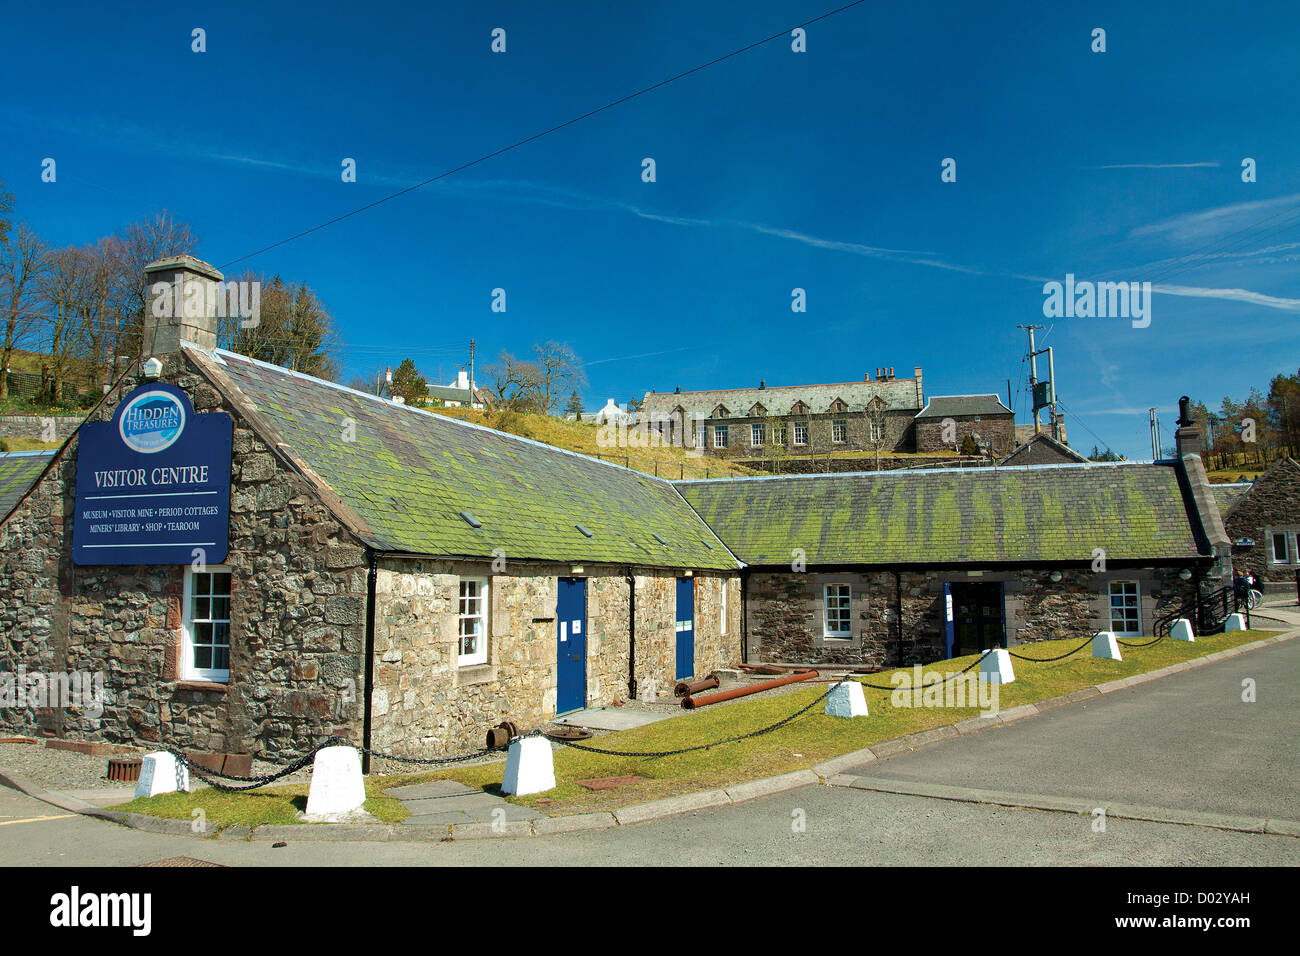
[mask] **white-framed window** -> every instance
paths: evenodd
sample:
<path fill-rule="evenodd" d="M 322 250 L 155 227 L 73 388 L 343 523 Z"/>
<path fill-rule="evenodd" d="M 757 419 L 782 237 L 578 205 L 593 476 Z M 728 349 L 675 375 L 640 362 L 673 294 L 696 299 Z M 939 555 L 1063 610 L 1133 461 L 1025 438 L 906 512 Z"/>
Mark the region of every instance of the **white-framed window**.
<path fill-rule="evenodd" d="M 728 434 L 729 426 L 721 425 L 723 426 L 714 426 L 713 434 L 714 438 L 714 447 L 727 447 L 728 443 Z"/>
<path fill-rule="evenodd" d="M 1269 553 L 1270 563 L 1277 565 L 1295 565 L 1300 564 L 1300 530 L 1292 528 L 1271 528 L 1266 530 L 1266 537 L 1269 543 Z"/>
<path fill-rule="evenodd" d="M 766 430 L 765 424 L 759 423 L 753 423 L 751 426 L 751 445 L 755 447 L 760 447 L 765 444 Z"/>
<path fill-rule="evenodd" d="M 851 604 L 851 585 L 843 583 L 833 583 L 824 585 L 824 636 L 830 638 L 852 638 Z"/>
<path fill-rule="evenodd" d="M 832 443 L 845 443 L 847 440 L 847 420 L 833 420 L 832 425 Z"/>
<path fill-rule="evenodd" d="M 1112 581 L 1109 585 L 1110 629 L 1118 635 L 1129 636 L 1141 636 L 1141 601 L 1139 584 L 1135 581 Z"/>
<path fill-rule="evenodd" d="M 883 434 L 883 427 L 881 422 L 877 420 L 870 420 L 870 436 L 872 441 L 878 441 L 882 440 Z"/>
<path fill-rule="evenodd" d="M 793 425 L 793 433 L 794 439 L 793 444 L 798 445 L 807 445 L 808 441 L 808 426 L 807 422 L 795 422 Z"/>
<path fill-rule="evenodd" d="M 228 683 L 230 674 L 231 571 L 223 566 L 211 566 L 199 571 L 190 566 L 185 572 L 182 617 L 182 658 L 179 676 L 185 680 Z"/>
<path fill-rule="evenodd" d="M 773 443 L 777 445 L 785 445 L 787 442 L 788 433 L 786 424 L 782 423 L 772 425 L 773 437 Z"/>
<path fill-rule="evenodd" d="M 488 627 L 488 602 L 490 585 L 487 578 L 461 578 L 459 588 L 458 629 L 458 666 L 463 667 L 487 663 Z"/>

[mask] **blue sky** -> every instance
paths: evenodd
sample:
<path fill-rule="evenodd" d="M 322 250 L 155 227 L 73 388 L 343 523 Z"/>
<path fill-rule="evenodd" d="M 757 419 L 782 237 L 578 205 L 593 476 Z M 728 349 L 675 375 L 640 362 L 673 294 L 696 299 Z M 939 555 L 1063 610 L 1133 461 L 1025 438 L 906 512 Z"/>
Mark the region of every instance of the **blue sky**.
<path fill-rule="evenodd" d="M 1098 436 L 1128 457 L 1149 457 L 1146 408 L 1159 407 L 1168 444 L 1180 393 L 1216 403 L 1300 365 L 1300 56 L 1300 10 L 1294 3 L 972 3 L 863 4 L 808 27 L 805 54 L 779 39 L 455 175 L 239 264 L 313 285 L 336 318 L 344 339 L 344 380 L 411 355 L 431 378 L 451 379 L 475 337 L 480 364 L 548 338 L 569 342 L 588 363 L 587 406 L 662 390 L 857 380 L 879 366 L 923 367 L 928 394 L 1015 391 L 1019 420 L 1028 421 L 1022 323 L 1046 324 L 1072 444 L 1089 450 Z M 475 4 L 196 4 L 183 9 L 117 4 L 30 4 L 6 10 L 0 77 L 0 179 L 16 197 L 16 213 L 56 245 L 89 242 L 161 207 L 197 227 L 202 258 L 220 265 L 831 9 L 836 0 L 624 4 L 516 2 Z M 1115 318 L 1043 319 L 1043 284 L 1066 277 L 1155 282 L 1150 327 Z M 42 158 L 58 160 L 58 182 L 40 182 Z M 340 181 L 342 158 L 357 159 L 358 183 Z M 207 30 L 207 53 L 191 53 L 192 28 Z M 807 313 L 791 313 L 791 289 L 806 289 Z M 940 182 L 943 158 L 957 160 L 957 182 Z M 655 158 L 657 182 L 641 182 L 642 158 Z M 506 29 L 506 53 L 489 50 L 494 27 Z M 1242 158 L 1256 160 L 1257 182 L 1242 183 Z M 1106 53 L 1090 51 L 1095 27 L 1106 29 Z M 489 309 L 496 287 L 508 294 L 505 314 Z"/>

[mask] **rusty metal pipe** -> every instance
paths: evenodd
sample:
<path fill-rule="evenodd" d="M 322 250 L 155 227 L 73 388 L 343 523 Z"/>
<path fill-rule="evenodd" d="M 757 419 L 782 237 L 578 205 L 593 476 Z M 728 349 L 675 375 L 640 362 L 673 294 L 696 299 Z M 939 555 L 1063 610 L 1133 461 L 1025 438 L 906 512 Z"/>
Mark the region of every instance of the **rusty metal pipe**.
<path fill-rule="evenodd" d="M 681 706 L 685 709 L 695 709 L 702 706 L 748 695 L 819 676 L 817 670 L 803 670 L 783 677 L 755 684 L 697 698 L 687 697 L 682 699 Z"/>
<path fill-rule="evenodd" d="M 687 697 L 705 690 L 719 687 L 719 681 L 715 674 L 696 682 L 688 683 L 683 681 L 675 684 L 674 693 L 676 697 Z"/>
<path fill-rule="evenodd" d="M 507 746 L 511 739 L 520 735 L 517 727 L 512 721 L 506 721 L 488 730 L 486 737 L 486 747 L 490 749 Z"/>

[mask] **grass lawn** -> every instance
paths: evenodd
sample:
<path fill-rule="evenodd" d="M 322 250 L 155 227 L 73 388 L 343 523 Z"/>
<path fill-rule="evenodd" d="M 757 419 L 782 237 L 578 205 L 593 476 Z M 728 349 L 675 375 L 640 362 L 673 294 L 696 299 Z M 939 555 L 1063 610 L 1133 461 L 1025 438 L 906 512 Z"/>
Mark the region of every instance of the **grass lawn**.
<path fill-rule="evenodd" d="M 849 720 L 825 716 L 820 705 L 783 727 L 764 735 L 685 754 L 659 758 L 604 756 L 566 748 L 555 753 L 556 788 L 544 794 L 508 798 L 511 802 L 559 815 L 607 810 L 678 794 L 706 790 L 810 767 L 828 759 L 896 737 L 978 716 L 977 707 L 893 707 L 889 690 L 864 689 L 871 716 Z M 1000 687 L 999 708 L 1005 709 L 1061 695 L 1088 686 L 1145 672 L 1267 637 L 1273 632 L 1244 631 L 1200 637 L 1191 644 L 1167 640 L 1147 648 L 1121 648 L 1126 660 L 1119 662 L 1091 658 L 1088 647 L 1067 660 L 1040 664 L 1014 659 L 1015 682 Z M 802 687 L 792 693 L 690 712 L 679 717 L 583 742 L 609 750 L 658 751 L 684 748 L 759 729 L 784 718 L 826 692 L 827 684 Z M 210 825 L 295 823 L 294 812 L 305 807 L 305 786 L 295 785 L 232 795 L 209 790 L 137 800 L 115 809 L 188 819 L 194 808 L 203 807 Z M 368 810 L 387 823 L 401 819 L 405 812 L 396 801 L 381 795 L 383 788 L 447 777 L 496 794 L 505 765 L 499 762 L 414 775 L 367 778 Z M 1082 643 L 1080 638 L 1018 646 L 1014 653 L 1041 658 L 1054 657 Z M 580 779 L 625 775 L 646 778 L 611 790 L 590 791 L 575 783 Z M 892 688 L 891 674 L 903 672 L 902 687 L 909 687 L 912 672 L 910 668 L 865 676 L 869 683 Z M 943 674 L 960 671 L 976 658 L 968 655 L 926 667 Z"/>
<path fill-rule="evenodd" d="M 22 438 L 6 438 L 0 440 L 0 452 L 11 452 L 32 451 L 54 449 L 60 448 L 63 442 L 46 442 L 38 440 Z"/>

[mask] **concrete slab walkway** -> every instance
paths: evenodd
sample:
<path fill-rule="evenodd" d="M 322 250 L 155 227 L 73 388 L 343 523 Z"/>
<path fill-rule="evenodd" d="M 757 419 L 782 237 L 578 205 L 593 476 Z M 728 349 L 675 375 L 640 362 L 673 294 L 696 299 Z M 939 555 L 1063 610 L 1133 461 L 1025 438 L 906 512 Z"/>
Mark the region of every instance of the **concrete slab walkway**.
<path fill-rule="evenodd" d="M 611 731 L 618 731 L 632 729 L 680 715 L 672 713 L 657 713 L 616 708 L 592 708 L 556 718 L 553 723 L 579 727 L 587 729 Z"/>
<path fill-rule="evenodd" d="M 453 780 L 439 780 L 426 783 L 391 788 L 384 791 L 387 795 L 398 798 L 411 815 L 401 825 L 436 826 L 472 823 L 487 823 L 525 821 L 541 819 L 544 815 L 534 810 L 509 803 L 502 797 L 463 785 Z"/>

